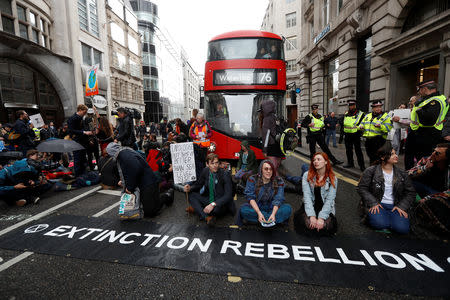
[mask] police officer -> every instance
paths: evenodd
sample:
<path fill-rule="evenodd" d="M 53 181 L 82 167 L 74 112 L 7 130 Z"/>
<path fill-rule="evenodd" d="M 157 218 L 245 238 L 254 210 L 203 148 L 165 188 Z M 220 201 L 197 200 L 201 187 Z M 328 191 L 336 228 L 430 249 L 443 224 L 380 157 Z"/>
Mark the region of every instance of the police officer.
<path fill-rule="evenodd" d="M 310 154 L 311 159 L 316 152 L 316 142 L 323 151 L 327 154 L 334 165 L 342 164 L 343 162 L 336 159 L 330 151 L 328 147 L 325 143 L 324 134 L 325 125 L 323 116 L 318 113 L 318 105 L 316 104 L 311 105 L 312 113 L 306 116 L 303 120 L 301 124 L 302 127 L 307 128 L 307 141 L 309 142 Z"/>
<path fill-rule="evenodd" d="M 405 169 L 411 169 L 414 165 L 414 157 L 419 161 L 422 157 L 431 155 L 435 146 L 439 143 L 446 115 L 449 108 L 445 96 L 440 94 L 437 90 L 437 84 L 433 81 L 426 81 L 417 84 L 417 93 L 421 98 L 416 101 L 411 111 L 411 121 L 405 146 Z"/>
<path fill-rule="evenodd" d="M 383 103 L 379 100 L 374 100 L 371 105 L 372 109 L 372 113 L 367 114 L 364 118 L 360 125 L 360 129 L 363 130 L 363 135 L 366 139 L 365 144 L 366 150 L 371 164 L 377 160 L 377 153 L 378 149 L 382 147 L 386 141 L 387 135 L 392 128 L 393 127 L 392 122 L 387 112 L 383 112 L 382 109 Z"/>
<path fill-rule="evenodd" d="M 353 147 L 354 147 L 359 167 L 360 167 L 361 171 L 365 171 L 364 157 L 361 148 L 360 135 L 361 137 L 361 131 L 359 131 L 359 127 L 364 117 L 364 112 L 360 111 L 356 108 L 356 100 L 348 100 L 348 111 L 344 115 L 343 121 L 341 125 L 341 133 L 340 144 L 342 136 L 345 136 L 345 144 L 347 160 L 347 164 L 342 167 L 347 168 L 354 168 L 353 151 Z"/>

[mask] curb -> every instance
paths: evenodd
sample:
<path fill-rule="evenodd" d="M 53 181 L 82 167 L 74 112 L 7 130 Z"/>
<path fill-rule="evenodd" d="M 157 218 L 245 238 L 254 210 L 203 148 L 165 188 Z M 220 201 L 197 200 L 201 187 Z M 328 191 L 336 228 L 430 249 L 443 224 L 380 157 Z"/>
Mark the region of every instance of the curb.
<path fill-rule="evenodd" d="M 351 169 L 344 168 L 340 165 L 334 166 L 333 167 L 334 169 L 339 171 L 340 172 L 353 177 L 357 179 L 359 179 L 362 174 L 362 172 L 359 172 L 355 170 Z M 309 159 L 310 158 L 309 154 L 306 153 L 301 151 L 297 148 L 293 151 Z"/>

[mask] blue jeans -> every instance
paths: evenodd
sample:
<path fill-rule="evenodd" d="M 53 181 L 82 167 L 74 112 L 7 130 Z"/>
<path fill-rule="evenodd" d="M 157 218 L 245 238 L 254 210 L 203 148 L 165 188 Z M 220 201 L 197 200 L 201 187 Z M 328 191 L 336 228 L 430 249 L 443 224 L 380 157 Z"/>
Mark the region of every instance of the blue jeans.
<path fill-rule="evenodd" d="M 234 175 L 236 179 L 240 179 L 245 175 L 246 175 L 250 176 L 252 173 L 251 169 L 250 171 L 243 170 L 245 169 L 241 169 L 237 171 L 235 175 Z"/>
<path fill-rule="evenodd" d="M 246 204 L 241 206 L 240 211 L 241 217 L 251 223 L 259 223 L 258 216 L 256 212 L 250 205 Z M 276 221 L 275 222 L 276 224 L 283 223 L 289 220 L 290 216 L 292 212 L 292 207 L 288 204 L 282 204 L 279 208 L 277 212 L 275 217 Z M 269 218 L 273 211 L 268 207 L 260 207 L 260 210 L 266 220 Z"/>
<path fill-rule="evenodd" d="M 328 147 L 329 145 L 330 136 L 332 137 L 333 145 L 333 147 L 337 147 L 336 140 L 336 130 L 334 129 L 335 130 L 330 129 L 326 129 L 326 135 L 325 142 Z"/>
<path fill-rule="evenodd" d="M 309 170 L 309 164 L 304 163 L 301 167 L 301 175 L 299 176 L 285 176 L 286 180 L 296 185 L 301 185 L 302 183 L 302 178 L 305 173 Z"/>
<path fill-rule="evenodd" d="M 397 211 L 392 212 L 394 205 L 385 204 L 381 204 L 384 209 L 380 209 L 380 212 L 374 214 L 368 213 L 368 218 L 370 226 L 378 230 L 389 229 L 395 232 L 402 234 L 407 234 L 409 231 L 409 224 L 410 226 L 409 218 L 405 218 L 401 216 Z"/>

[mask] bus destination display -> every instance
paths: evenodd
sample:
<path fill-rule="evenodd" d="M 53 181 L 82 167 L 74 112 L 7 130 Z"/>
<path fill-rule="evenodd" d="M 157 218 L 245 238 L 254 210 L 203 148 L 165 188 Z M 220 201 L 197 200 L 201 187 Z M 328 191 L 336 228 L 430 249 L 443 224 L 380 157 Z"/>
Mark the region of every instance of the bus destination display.
<path fill-rule="evenodd" d="M 214 71 L 213 76 L 213 82 L 215 86 L 232 85 L 277 85 L 277 69 L 228 69 L 226 70 L 218 70 Z"/>

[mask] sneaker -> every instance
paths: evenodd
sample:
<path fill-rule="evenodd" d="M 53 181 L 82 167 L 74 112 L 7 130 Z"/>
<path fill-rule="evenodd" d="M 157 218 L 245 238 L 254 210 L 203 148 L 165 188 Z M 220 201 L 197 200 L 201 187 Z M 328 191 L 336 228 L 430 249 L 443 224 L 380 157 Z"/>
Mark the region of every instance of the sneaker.
<path fill-rule="evenodd" d="M 214 226 L 216 221 L 216 217 L 214 216 L 209 216 L 205 218 L 207 225 L 212 226 Z"/>
<path fill-rule="evenodd" d="M 191 206 L 190 206 L 186 208 L 186 212 L 191 213 L 189 214 L 194 214 L 195 212 L 194 208 Z"/>
<path fill-rule="evenodd" d="M 21 200 L 17 200 L 15 204 L 17 205 L 15 206 L 21 207 L 25 205 L 26 205 L 27 201 L 24 199 L 19 199 Z"/>

